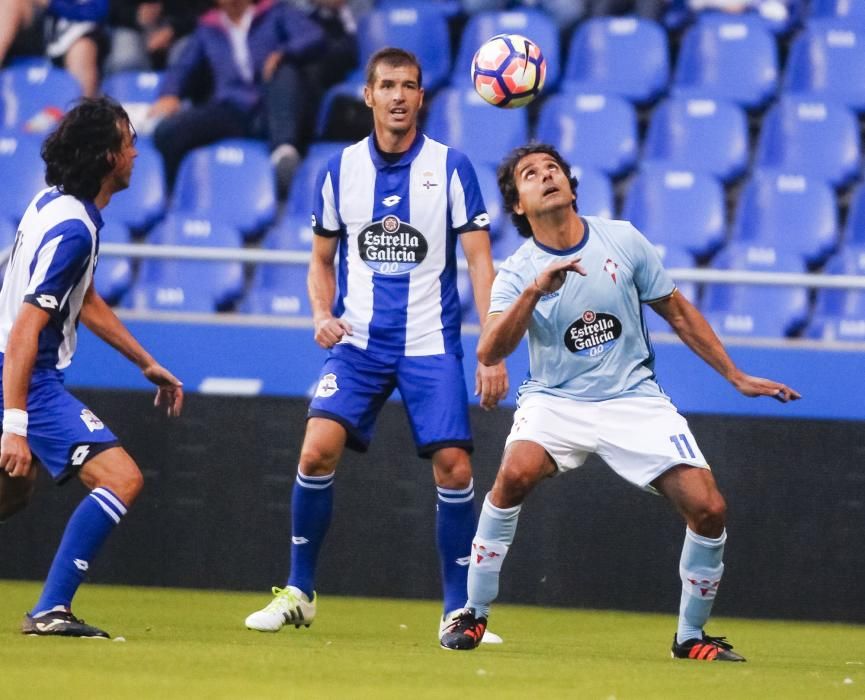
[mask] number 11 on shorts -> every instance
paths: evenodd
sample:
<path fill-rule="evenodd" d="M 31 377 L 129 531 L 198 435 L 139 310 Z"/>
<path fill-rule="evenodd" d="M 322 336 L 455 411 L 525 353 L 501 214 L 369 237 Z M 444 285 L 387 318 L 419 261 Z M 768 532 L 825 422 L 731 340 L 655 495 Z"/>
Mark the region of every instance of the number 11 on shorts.
<path fill-rule="evenodd" d="M 695 459 L 695 454 L 685 434 L 679 434 L 669 436 L 670 441 L 674 444 L 681 458 L 688 458 Z"/>

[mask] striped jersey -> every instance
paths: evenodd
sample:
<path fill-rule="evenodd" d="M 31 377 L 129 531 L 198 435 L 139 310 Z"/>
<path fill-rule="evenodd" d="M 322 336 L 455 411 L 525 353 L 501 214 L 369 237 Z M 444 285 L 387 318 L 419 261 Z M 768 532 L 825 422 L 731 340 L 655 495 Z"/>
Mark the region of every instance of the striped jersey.
<path fill-rule="evenodd" d="M 675 289 L 674 282 L 664 268 L 655 247 L 630 223 L 583 216 L 585 235 L 578 245 L 568 250 L 551 249 L 530 238 L 503 263 L 493 284 L 490 313 L 505 311 L 543 270 L 555 261 L 580 258 L 588 276 L 568 272 L 563 286 L 556 292 L 543 296 L 536 304 L 528 330 L 530 363 L 529 375 L 519 389 L 519 396 L 535 392 L 546 393 L 582 401 L 597 401 L 624 396 L 664 396 L 654 374 L 654 353 L 642 313 L 642 305 L 669 296 Z"/>
<path fill-rule="evenodd" d="M 456 243 L 459 233 L 489 228 L 489 220 L 474 170 L 466 156 L 419 133 L 411 146 L 396 162 L 388 162 L 379 151 L 372 135 L 334 155 L 319 175 L 316 187 L 312 225 L 316 235 L 339 238 L 337 269 L 338 292 L 333 313 L 351 324 L 354 334 L 344 336 L 341 342 L 389 356 L 418 356 L 448 353 L 461 354 L 460 331 L 461 308 L 457 287 Z"/>
<path fill-rule="evenodd" d="M 24 302 L 33 304 L 49 313 L 51 320 L 40 333 L 35 369 L 63 369 L 69 365 L 76 348 L 78 320 L 85 294 L 91 284 L 98 254 L 98 232 L 103 222 L 99 211 L 94 203 L 63 194 L 55 188 L 47 188 L 36 195 L 21 220 L 0 292 L 0 352 L 5 353 L 11 328 Z"/>

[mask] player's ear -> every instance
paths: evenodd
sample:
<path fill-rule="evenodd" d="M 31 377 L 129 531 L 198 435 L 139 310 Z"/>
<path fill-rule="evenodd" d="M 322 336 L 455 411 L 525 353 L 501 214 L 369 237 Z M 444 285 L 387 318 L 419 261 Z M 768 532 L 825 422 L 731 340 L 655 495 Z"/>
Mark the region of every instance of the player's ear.
<path fill-rule="evenodd" d="M 515 214 L 519 215 L 524 215 L 525 211 L 518 198 L 516 203 L 514 204 L 512 209 Z"/>
<path fill-rule="evenodd" d="M 370 84 L 365 84 L 363 92 L 364 98 L 365 103 L 367 107 L 371 108 L 373 107 L 372 98 L 372 90 Z"/>
<path fill-rule="evenodd" d="M 423 105 L 424 97 L 425 93 L 423 88 L 421 86 L 419 89 L 419 102 L 418 109 L 420 109 Z"/>

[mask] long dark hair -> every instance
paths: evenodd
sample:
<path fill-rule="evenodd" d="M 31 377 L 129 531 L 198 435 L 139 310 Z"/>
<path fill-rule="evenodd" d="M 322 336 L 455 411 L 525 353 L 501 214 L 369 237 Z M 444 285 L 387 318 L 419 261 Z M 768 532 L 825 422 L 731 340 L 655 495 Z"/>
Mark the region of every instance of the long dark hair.
<path fill-rule="evenodd" d="M 128 114 L 118 103 L 108 98 L 83 99 L 63 117 L 54 131 L 47 137 L 42 146 L 41 155 L 46 164 L 45 183 L 57 187 L 66 194 L 83 199 L 94 199 L 99 192 L 105 177 L 114 167 L 114 157 L 121 152 L 124 134 L 118 124 L 129 124 Z"/>
<path fill-rule="evenodd" d="M 571 174 L 571 167 L 554 147 L 548 144 L 536 143 L 519 147 L 510 152 L 503 160 L 497 170 L 497 179 L 500 192 L 504 201 L 505 210 L 510 213 L 511 219 L 521 236 L 528 238 L 532 237 L 532 231 L 526 216 L 518 214 L 514 211 L 514 207 L 518 202 L 519 196 L 515 180 L 515 169 L 519 161 L 526 156 L 537 153 L 542 153 L 551 156 L 568 176 L 571 190 L 576 197 L 578 184 L 578 179 Z M 578 211 L 576 198 L 574 204 L 574 210 Z"/>

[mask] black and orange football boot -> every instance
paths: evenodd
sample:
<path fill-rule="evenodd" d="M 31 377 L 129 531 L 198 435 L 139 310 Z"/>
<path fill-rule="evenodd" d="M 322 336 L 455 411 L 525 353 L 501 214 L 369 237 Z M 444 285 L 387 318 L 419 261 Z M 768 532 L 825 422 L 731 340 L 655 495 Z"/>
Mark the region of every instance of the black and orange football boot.
<path fill-rule="evenodd" d="M 704 631 L 702 638 L 693 638 L 679 644 L 674 634 L 671 654 L 673 658 L 689 659 L 705 661 L 721 661 L 746 662 L 745 658 L 732 651 L 733 647 L 724 637 L 710 637 Z"/>

